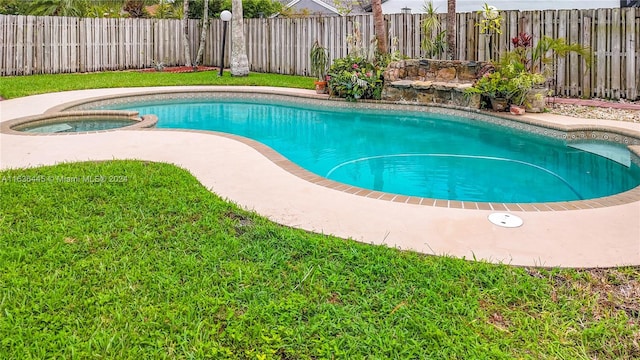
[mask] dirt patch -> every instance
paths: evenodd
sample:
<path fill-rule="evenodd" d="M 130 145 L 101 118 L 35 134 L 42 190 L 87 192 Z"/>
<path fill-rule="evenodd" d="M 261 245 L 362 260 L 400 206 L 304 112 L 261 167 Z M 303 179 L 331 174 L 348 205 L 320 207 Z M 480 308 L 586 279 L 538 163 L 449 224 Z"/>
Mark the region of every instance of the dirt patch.
<path fill-rule="evenodd" d="M 594 308 L 594 317 L 599 318 L 604 312 L 619 311 L 624 312 L 628 316 L 630 324 L 640 325 L 640 267 L 627 267 L 627 268 L 593 269 L 578 270 L 578 277 L 574 278 L 564 274 L 555 274 L 550 277 L 555 284 L 551 296 L 554 301 L 558 293 L 570 294 L 575 291 L 597 299 L 597 304 Z M 547 277 L 535 268 L 527 268 L 528 273 L 532 276 L 541 278 Z"/>

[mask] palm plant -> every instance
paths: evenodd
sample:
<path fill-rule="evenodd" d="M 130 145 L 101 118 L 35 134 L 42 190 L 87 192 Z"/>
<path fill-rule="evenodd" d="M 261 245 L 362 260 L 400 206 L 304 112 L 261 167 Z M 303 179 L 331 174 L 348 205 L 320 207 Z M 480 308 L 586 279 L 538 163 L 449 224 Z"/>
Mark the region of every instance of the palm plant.
<path fill-rule="evenodd" d="M 441 23 L 436 8 L 434 8 L 432 0 L 425 0 L 423 7 L 423 10 L 425 14 L 425 18 L 421 23 L 421 29 L 424 35 L 421 42 L 421 47 L 427 58 L 433 58 L 438 56 L 445 51 L 446 42 L 445 37 L 446 31 L 441 31 Z"/>
<path fill-rule="evenodd" d="M 82 17 L 87 15 L 88 9 L 88 0 L 34 0 L 29 8 L 29 13 L 33 15 L 48 16 L 63 16 Z"/>

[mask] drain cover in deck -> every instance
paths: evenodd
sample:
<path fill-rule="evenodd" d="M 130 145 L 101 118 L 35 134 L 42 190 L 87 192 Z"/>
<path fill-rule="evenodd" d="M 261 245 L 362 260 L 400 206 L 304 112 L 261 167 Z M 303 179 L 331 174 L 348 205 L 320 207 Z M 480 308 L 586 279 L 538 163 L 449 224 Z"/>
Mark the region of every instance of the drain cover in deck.
<path fill-rule="evenodd" d="M 519 217 L 511 214 L 505 213 L 493 213 L 488 216 L 489 221 L 498 226 L 510 228 L 520 227 L 523 223 L 523 220 Z"/>

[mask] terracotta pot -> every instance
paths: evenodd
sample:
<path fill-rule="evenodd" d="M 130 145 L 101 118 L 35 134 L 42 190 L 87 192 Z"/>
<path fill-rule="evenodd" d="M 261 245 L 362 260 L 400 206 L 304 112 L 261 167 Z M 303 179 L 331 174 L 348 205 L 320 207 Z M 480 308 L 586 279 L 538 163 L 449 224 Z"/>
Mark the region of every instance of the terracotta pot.
<path fill-rule="evenodd" d="M 525 114 L 525 106 L 523 105 L 517 105 L 511 104 L 509 110 L 512 115 L 521 115 Z"/>
<path fill-rule="evenodd" d="M 491 105 L 493 110 L 496 111 L 507 111 L 508 106 L 508 102 L 507 99 L 503 98 L 490 98 Z"/>
<path fill-rule="evenodd" d="M 316 93 L 318 94 L 322 94 L 326 93 L 326 88 L 327 82 L 325 81 L 315 81 L 315 85 Z"/>

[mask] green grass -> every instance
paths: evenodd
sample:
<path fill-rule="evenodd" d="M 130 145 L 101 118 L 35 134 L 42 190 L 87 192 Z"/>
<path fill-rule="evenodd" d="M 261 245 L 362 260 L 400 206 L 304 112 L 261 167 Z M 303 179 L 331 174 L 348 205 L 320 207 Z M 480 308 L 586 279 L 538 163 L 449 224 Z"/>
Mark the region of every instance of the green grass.
<path fill-rule="evenodd" d="M 314 78 L 298 76 L 260 73 L 252 73 L 245 77 L 231 77 L 229 72 L 225 72 L 223 77 L 218 77 L 218 72 L 212 71 L 207 71 L 184 73 L 154 72 L 121 71 L 111 72 L 76 74 L 39 75 L 4 77 L 0 78 L 0 96 L 7 99 L 45 93 L 72 90 L 121 87 L 158 86 L 195 85 L 234 85 L 267 86 L 314 89 Z"/>
<path fill-rule="evenodd" d="M 252 359 L 418 359 L 630 359 L 640 357 L 638 299 L 628 293 L 639 290 L 640 268 L 591 271 L 523 268 L 429 256 L 320 235 L 280 226 L 216 197 L 187 172 L 171 165 L 129 161 L 69 164 L 41 168 L 0 172 L 0 359 L 78 358 L 137 359 L 233 358 Z"/>

